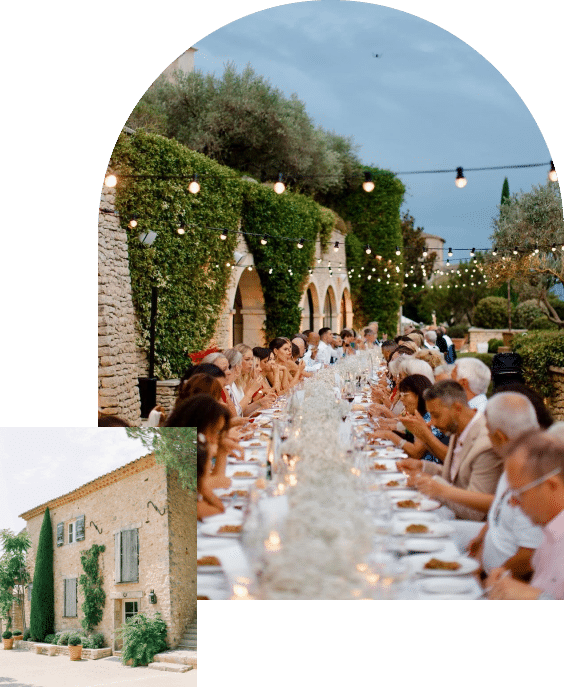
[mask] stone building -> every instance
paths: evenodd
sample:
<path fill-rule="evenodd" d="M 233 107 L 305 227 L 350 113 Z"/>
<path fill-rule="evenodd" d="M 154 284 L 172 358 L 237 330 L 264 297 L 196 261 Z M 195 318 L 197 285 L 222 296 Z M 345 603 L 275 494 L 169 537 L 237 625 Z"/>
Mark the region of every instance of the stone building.
<path fill-rule="evenodd" d="M 78 580 L 83 572 L 79 554 L 96 544 L 105 546 L 105 551 L 99 555 L 99 563 L 106 599 L 102 620 L 96 628 L 114 651 L 122 646 L 116 632 L 128 618 L 138 613 L 160 612 L 167 626 L 167 640 L 171 648 L 176 648 L 189 625 L 196 618 L 196 495 L 181 487 L 175 473 L 156 463 L 152 453 L 133 461 L 70 492 L 23 513 L 32 543 L 27 562 L 30 575 L 34 572 L 37 545 L 46 507 L 49 507 L 53 531 L 54 553 L 55 631 L 81 629 L 83 595 Z M 30 601 L 34 586 L 31 582 L 26 595 L 26 618 L 30 617 Z"/>

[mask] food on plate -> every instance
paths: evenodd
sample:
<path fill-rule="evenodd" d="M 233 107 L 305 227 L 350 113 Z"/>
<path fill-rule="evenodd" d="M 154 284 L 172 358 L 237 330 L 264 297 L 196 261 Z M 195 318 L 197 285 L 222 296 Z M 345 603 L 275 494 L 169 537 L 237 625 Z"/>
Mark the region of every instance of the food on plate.
<path fill-rule="evenodd" d="M 261 442 L 254 442 L 249 445 L 251 446 L 260 446 L 258 447 L 262 446 Z"/>
<path fill-rule="evenodd" d="M 386 483 L 386 486 L 391 487 L 396 487 L 400 485 L 400 482 L 396 480 L 391 480 Z"/>
<path fill-rule="evenodd" d="M 204 557 L 198 559 L 197 562 L 198 566 L 217 566 L 221 565 L 221 564 L 218 558 L 214 556 L 202 556 Z"/>
<path fill-rule="evenodd" d="M 431 558 L 424 566 L 425 569 L 446 570 L 457 570 L 461 567 L 460 563 L 453 561 L 444 561 L 435 558 Z"/>
<path fill-rule="evenodd" d="M 387 470 L 387 466 L 384 464 L 378 463 L 374 463 L 374 464 L 371 468 L 371 469 L 376 470 Z"/>
<path fill-rule="evenodd" d="M 406 533 L 428 533 L 429 529 L 427 525 L 421 524 L 417 524 L 413 523 L 415 524 L 408 525 L 405 530 Z"/>
<path fill-rule="evenodd" d="M 406 499 L 408 500 L 402 500 L 397 502 L 397 506 L 401 508 L 416 508 L 421 504 L 418 502 L 416 502 L 410 499 Z"/>
<path fill-rule="evenodd" d="M 197 598 L 197 600 L 210 600 L 208 596 L 198 595 Z"/>
<path fill-rule="evenodd" d="M 396 447 L 394 446 L 387 446 L 386 449 L 387 451 L 392 452 L 396 450 Z"/>
<path fill-rule="evenodd" d="M 240 533 L 242 529 L 242 525 L 224 525 L 219 528 L 218 533 Z"/>
<path fill-rule="evenodd" d="M 241 505 L 235 505 L 234 508 L 240 510 L 244 509 L 243 508 L 243 506 Z"/>
<path fill-rule="evenodd" d="M 254 475 L 254 473 L 247 471 L 240 471 L 233 474 L 233 477 L 240 477 L 238 478 L 245 477 L 253 477 Z"/>
<path fill-rule="evenodd" d="M 364 410 L 364 409 L 363 405 L 359 404 L 353 404 L 351 408 L 352 411 L 360 411 Z"/>
<path fill-rule="evenodd" d="M 245 490 L 234 490 L 228 494 L 226 495 L 229 497 L 237 496 L 238 497 L 248 497 L 249 493 Z"/>

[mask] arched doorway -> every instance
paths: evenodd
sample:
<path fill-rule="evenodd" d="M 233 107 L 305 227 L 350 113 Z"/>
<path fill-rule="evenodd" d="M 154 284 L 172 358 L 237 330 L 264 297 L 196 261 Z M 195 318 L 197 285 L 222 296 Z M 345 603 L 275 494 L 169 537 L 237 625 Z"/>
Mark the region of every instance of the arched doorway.
<path fill-rule="evenodd" d="M 338 326 L 336 301 L 333 288 L 330 285 L 327 290 L 324 302 L 323 319 L 323 327 L 329 327 L 333 332 L 333 325 Z"/>
<path fill-rule="evenodd" d="M 300 307 L 302 312 L 301 317 L 301 331 L 308 329 L 316 332 L 320 327 L 318 323 L 320 318 L 319 309 L 319 299 L 317 287 L 313 282 L 310 282 L 302 296 Z"/>
<path fill-rule="evenodd" d="M 232 345 L 239 343 L 244 343 L 252 347 L 265 345 L 263 328 L 265 316 L 263 292 L 258 275 L 255 269 L 250 270 L 246 267 L 242 272 L 236 290 L 232 310 L 233 317 L 232 322 Z"/>
<path fill-rule="evenodd" d="M 237 286 L 234 303 L 233 324 L 233 346 L 243 342 L 243 316 L 242 312 L 243 306 L 240 287 Z"/>
<path fill-rule="evenodd" d="M 346 288 L 344 288 L 341 299 L 340 304 L 340 320 L 342 323 L 342 328 L 348 328 L 350 329 L 353 325 L 353 312 L 352 301 L 349 290 Z"/>

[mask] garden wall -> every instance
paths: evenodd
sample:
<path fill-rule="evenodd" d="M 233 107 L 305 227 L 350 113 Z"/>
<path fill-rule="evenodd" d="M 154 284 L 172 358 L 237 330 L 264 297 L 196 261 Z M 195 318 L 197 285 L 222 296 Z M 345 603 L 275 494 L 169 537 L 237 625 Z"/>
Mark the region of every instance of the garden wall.
<path fill-rule="evenodd" d="M 468 332 L 468 352 L 478 352 L 477 343 L 486 343 L 493 338 L 501 340 L 502 338 L 503 331 L 509 331 L 506 329 L 500 329 L 496 330 L 488 329 L 483 329 L 471 327 Z M 528 331 L 523 329 L 511 329 L 515 334 L 520 333 Z"/>
<path fill-rule="evenodd" d="M 549 368 L 550 377 L 554 388 L 552 395 L 548 401 L 548 407 L 555 421 L 564 421 L 564 368 L 551 366 Z"/>

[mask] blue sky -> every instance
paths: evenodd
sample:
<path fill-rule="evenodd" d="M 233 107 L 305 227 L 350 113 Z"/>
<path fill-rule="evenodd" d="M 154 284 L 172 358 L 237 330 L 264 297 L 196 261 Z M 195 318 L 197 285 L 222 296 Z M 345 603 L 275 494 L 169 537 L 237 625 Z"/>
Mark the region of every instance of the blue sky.
<path fill-rule="evenodd" d="M 468 168 L 546 162 L 552 159 L 540 130 L 524 102 L 509 83 L 486 59 L 464 42 L 438 26 L 406 12 L 366 3 L 325 1 L 305 2 L 264 10 L 238 20 L 197 41 L 196 68 L 221 76 L 226 62 L 232 61 L 241 70 L 247 63 L 287 95 L 296 93 L 317 125 L 355 139 L 363 162 L 398 172 L 415 170 Z M 508 176 L 511 192 L 530 189 L 533 184 L 545 183 L 548 167 L 529 169 L 467 173 L 468 184 L 463 190 L 454 187 L 455 174 L 399 175 L 406 187 L 403 210 L 409 209 L 419 226 L 446 239 L 446 245 L 461 248 L 490 246 L 491 221 L 500 198 L 504 175 Z M 468 253 L 456 253 L 454 257 L 468 257 Z"/>

